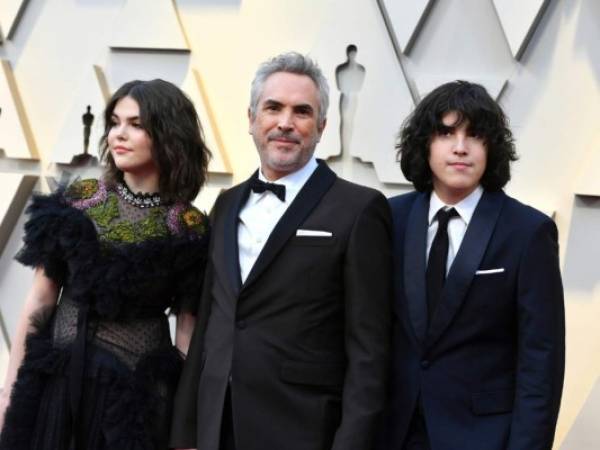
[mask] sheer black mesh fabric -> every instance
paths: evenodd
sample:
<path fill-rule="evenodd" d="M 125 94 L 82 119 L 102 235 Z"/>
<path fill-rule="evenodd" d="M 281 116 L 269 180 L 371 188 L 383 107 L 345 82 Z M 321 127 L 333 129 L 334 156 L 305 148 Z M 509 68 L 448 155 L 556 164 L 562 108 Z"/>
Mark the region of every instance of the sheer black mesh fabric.
<path fill-rule="evenodd" d="M 161 206 L 155 207 L 141 208 L 133 205 L 124 200 L 120 197 L 118 197 L 119 213 L 121 215 L 110 223 L 130 222 L 132 223 L 139 222 L 147 218 L 153 210 L 159 209 L 161 210 L 165 210 L 165 207 Z"/>
<path fill-rule="evenodd" d="M 110 351 L 133 371 L 142 356 L 160 348 L 165 348 L 171 344 L 169 325 L 166 316 L 161 317 L 144 319 L 129 319 L 123 322 L 102 320 L 91 318 L 88 327 L 88 342 Z M 68 298 L 62 298 L 57 308 L 53 326 L 53 344 L 59 348 L 63 348 L 73 342 L 77 333 L 77 316 L 78 306 Z"/>
<path fill-rule="evenodd" d="M 136 366 L 141 356 L 149 353 L 157 349 L 170 345 L 170 339 L 168 323 L 166 316 L 160 318 L 129 320 L 125 323 L 100 321 L 92 325 L 92 329 L 95 328 L 95 334 L 92 339 L 93 343 L 108 350 L 115 355 L 123 362 L 132 369 Z"/>
<path fill-rule="evenodd" d="M 58 348 L 63 348 L 74 341 L 77 331 L 78 306 L 68 299 L 63 297 L 57 306 L 52 330 L 53 344 Z"/>

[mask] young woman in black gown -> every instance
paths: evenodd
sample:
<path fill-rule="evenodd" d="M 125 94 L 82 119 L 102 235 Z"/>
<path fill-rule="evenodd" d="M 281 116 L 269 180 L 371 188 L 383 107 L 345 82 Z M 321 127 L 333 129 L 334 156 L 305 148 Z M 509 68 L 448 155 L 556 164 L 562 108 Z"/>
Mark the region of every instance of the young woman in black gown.
<path fill-rule="evenodd" d="M 193 328 L 196 305 L 201 289 L 209 234 L 207 217 L 191 205 L 206 178 L 210 153 L 205 145 L 199 120 L 192 103 L 176 86 L 161 80 L 128 82 L 114 94 L 105 111 L 105 132 L 101 142 L 101 155 L 107 166 L 101 179 L 79 180 L 49 196 L 36 195 L 28 209 L 30 217 L 25 227 L 24 246 L 16 258 L 35 269 L 34 281 L 13 341 L 5 387 L 0 397 L 1 449 L 94 450 L 106 449 L 135 450 L 167 449 L 167 445 L 172 397 Z M 171 339 L 166 311 L 177 315 L 175 347 Z"/>

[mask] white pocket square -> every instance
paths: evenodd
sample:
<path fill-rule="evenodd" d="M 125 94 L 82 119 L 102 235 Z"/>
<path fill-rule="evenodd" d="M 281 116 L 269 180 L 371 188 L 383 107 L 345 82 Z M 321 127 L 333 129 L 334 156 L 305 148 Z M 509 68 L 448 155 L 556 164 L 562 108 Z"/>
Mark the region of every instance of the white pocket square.
<path fill-rule="evenodd" d="M 298 229 L 296 233 L 296 236 L 308 236 L 327 237 L 331 237 L 333 233 L 328 231 L 314 230 Z"/>
<path fill-rule="evenodd" d="M 501 273 L 505 271 L 505 269 L 503 268 L 495 268 L 497 269 L 478 270 L 475 273 L 475 275 L 485 275 L 490 274 Z"/>

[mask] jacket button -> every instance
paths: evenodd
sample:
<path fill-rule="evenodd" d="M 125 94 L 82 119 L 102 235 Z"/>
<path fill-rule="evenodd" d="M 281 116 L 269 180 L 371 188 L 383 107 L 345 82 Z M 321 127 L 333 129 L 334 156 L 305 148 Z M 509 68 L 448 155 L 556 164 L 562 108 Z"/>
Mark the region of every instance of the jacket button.
<path fill-rule="evenodd" d="M 430 361 L 428 360 L 423 360 L 422 359 L 421 364 L 422 369 L 428 369 L 430 366 Z"/>
<path fill-rule="evenodd" d="M 239 329 L 243 329 L 246 328 L 246 322 L 243 320 L 238 320 L 236 323 L 236 327 Z"/>

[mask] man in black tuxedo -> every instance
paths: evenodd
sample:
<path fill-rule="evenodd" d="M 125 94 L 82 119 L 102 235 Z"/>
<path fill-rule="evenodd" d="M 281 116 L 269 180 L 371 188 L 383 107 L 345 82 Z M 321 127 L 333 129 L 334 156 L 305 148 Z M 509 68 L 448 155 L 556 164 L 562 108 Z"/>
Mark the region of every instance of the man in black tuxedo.
<path fill-rule="evenodd" d="M 261 450 L 370 450 L 385 402 L 390 340 L 391 289 L 391 220 L 387 200 L 377 191 L 341 180 L 322 162 L 312 156 L 326 123 L 328 89 L 326 80 L 313 61 L 295 52 L 277 56 L 260 67 L 252 84 L 249 112 L 250 131 L 260 155 L 260 169 L 243 183 L 223 193 L 216 201 L 212 215 L 213 231 L 206 278 L 196 328 L 175 401 L 175 410 L 171 445 L 178 448 Z"/>
<path fill-rule="evenodd" d="M 386 450 L 550 450 L 552 445 L 562 390 L 564 370 L 564 315 L 563 294 L 558 257 L 557 230 L 553 221 L 542 213 L 506 195 L 502 189 L 510 178 L 510 163 L 516 159 L 512 135 L 503 111 L 481 86 L 461 80 L 440 86 L 425 97 L 404 125 L 398 146 L 402 171 L 418 191 L 391 198 L 394 233 L 395 287 L 391 403 L 384 437 Z"/>

